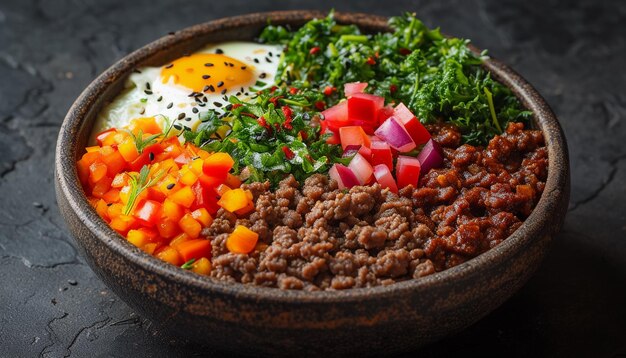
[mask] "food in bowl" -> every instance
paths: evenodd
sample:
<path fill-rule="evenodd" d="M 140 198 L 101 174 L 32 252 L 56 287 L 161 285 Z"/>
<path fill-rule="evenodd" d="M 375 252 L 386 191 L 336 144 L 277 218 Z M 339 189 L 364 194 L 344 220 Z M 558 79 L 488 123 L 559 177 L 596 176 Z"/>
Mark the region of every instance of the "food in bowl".
<path fill-rule="evenodd" d="M 91 203 L 103 219 L 134 245 L 172 264 L 221 280 L 288 289 L 324 290 L 377 286 L 417 278 L 460 264 L 499 244 L 522 224 L 541 196 L 547 175 L 548 157 L 541 132 L 527 129 L 529 114 L 507 88 L 494 81 L 480 65 L 485 56 L 472 53 L 464 40 L 443 37 L 409 14 L 389 20 L 394 32 L 365 35 L 354 25 L 338 25 L 331 16 L 311 21 L 296 31 L 270 24 L 260 35 L 260 52 L 235 60 L 224 60 L 216 73 L 214 56 L 229 56 L 226 44 L 211 45 L 212 53 L 196 53 L 155 69 L 137 69 L 141 73 L 157 73 L 143 82 L 133 74 L 127 89 L 101 113 L 95 141 L 78 163 L 79 176 Z M 178 105 L 180 113 L 162 113 L 162 101 L 167 111 Z M 164 84 L 168 89 L 155 94 L 155 89 Z M 273 66 L 259 73 L 261 64 Z M 178 94 L 167 97 L 172 86 Z M 183 99 L 176 104 L 170 98 Z"/>

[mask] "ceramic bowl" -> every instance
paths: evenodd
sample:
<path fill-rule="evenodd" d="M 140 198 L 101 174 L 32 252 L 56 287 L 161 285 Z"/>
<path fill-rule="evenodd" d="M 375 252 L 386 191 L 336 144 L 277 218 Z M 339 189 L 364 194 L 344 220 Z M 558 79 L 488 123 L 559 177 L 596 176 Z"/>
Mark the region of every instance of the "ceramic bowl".
<path fill-rule="evenodd" d="M 84 257 L 96 274 L 122 299 L 142 315 L 148 318 L 160 329 L 220 350 L 255 355 L 359 355 L 386 354 L 412 350 L 463 329 L 485 316 L 505 301 L 525 283 L 543 259 L 553 236 L 561 227 L 569 198 L 569 168 L 566 141 L 557 119 L 544 100 L 530 84 L 508 67 L 493 59 L 484 64 L 498 81 L 509 87 L 534 115 L 534 126 L 543 131 L 549 152 L 549 171 L 545 190 L 532 214 L 514 234 L 495 248 L 456 267 L 425 277 L 381 287 L 330 292 L 300 292 L 220 282 L 174 267 L 139 250 L 112 230 L 89 205 L 79 183 L 75 163 L 82 154 L 98 111 L 118 93 L 134 67 L 159 66 L 200 48 L 207 43 L 236 40 L 253 40 L 268 22 L 296 27 L 313 18 L 325 17 L 325 13 L 306 11 L 285 11 L 253 14 L 217 20 L 188 28 L 162 38 L 126 56 L 103 73 L 86 88 L 70 109 L 60 131 L 56 148 L 55 179 L 59 207 Z M 355 24 L 368 32 L 389 31 L 386 18 L 364 14 L 336 13 L 338 22 Z"/>

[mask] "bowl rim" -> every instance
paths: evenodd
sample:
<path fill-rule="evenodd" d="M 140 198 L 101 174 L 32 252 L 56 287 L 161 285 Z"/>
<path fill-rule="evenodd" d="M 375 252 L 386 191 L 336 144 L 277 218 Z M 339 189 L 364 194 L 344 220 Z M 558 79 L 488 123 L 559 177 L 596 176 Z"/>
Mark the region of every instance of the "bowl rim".
<path fill-rule="evenodd" d="M 165 51 L 174 44 L 191 40 L 195 36 L 233 29 L 243 22 L 251 25 L 273 21 L 277 23 L 304 22 L 314 18 L 326 17 L 327 13 L 319 11 L 292 10 L 265 12 L 222 18 L 195 25 L 164 36 L 126 55 L 103 72 L 86 87 L 70 108 L 62 124 L 57 141 L 55 157 L 55 179 L 58 185 L 59 194 L 66 198 L 71 209 L 98 241 L 114 253 L 159 276 L 177 281 L 180 285 L 190 285 L 199 290 L 250 299 L 282 303 L 305 302 L 358 302 L 378 298 L 382 299 L 410 292 L 421 292 L 437 286 L 452 284 L 485 268 L 502 262 L 514 256 L 517 250 L 529 244 L 548 227 L 556 206 L 564 194 L 562 188 L 566 187 L 569 178 L 566 141 L 555 115 L 542 97 L 528 82 L 506 65 L 492 58 L 483 64 L 498 80 L 513 91 L 527 109 L 531 110 L 544 135 L 549 154 L 548 180 L 540 199 L 530 215 L 515 232 L 495 247 L 457 266 L 423 277 L 394 283 L 390 285 L 332 291 L 326 290 L 312 292 L 301 290 L 287 290 L 237 283 L 227 283 L 195 274 L 166 263 L 128 243 L 103 220 L 89 204 L 80 185 L 76 169 L 76 145 L 70 145 L 79 131 L 90 109 L 101 95 L 121 76 L 125 77 L 137 66 L 151 59 L 158 51 Z M 334 17 L 341 23 L 355 23 L 361 26 L 386 28 L 388 17 L 361 13 L 335 12 Z M 566 164 L 558 161 L 559 156 Z"/>

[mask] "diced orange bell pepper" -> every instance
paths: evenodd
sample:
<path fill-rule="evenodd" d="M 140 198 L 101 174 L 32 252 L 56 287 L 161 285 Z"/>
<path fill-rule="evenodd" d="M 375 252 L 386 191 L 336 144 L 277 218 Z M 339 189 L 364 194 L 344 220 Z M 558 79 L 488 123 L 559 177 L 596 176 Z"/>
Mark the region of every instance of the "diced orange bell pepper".
<path fill-rule="evenodd" d="M 179 266 L 183 264 L 182 259 L 180 255 L 177 250 L 170 246 L 167 245 L 162 247 L 155 252 L 156 256 L 162 260 L 174 265 Z"/>
<path fill-rule="evenodd" d="M 129 177 L 127 173 L 120 173 L 115 176 L 111 185 L 114 188 L 121 188 L 128 184 Z"/>
<path fill-rule="evenodd" d="M 206 175 L 221 179 L 222 181 L 226 179 L 228 173 L 233 166 L 234 165 L 234 161 L 230 155 L 226 153 L 216 152 L 218 153 L 214 153 L 204 160 L 203 166 L 203 170 Z"/>
<path fill-rule="evenodd" d="M 108 220 L 108 208 L 107 203 L 104 199 L 99 199 L 96 204 L 95 207 L 96 211 L 99 215 L 101 217 L 105 220 Z"/>
<path fill-rule="evenodd" d="M 171 240 L 169 245 L 175 248 L 180 244 L 191 239 L 189 237 L 186 233 L 182 232 L 176 236 Z"/>
<path fill-rule="evenodd" d="M 128 216 L 122 214 L 112 219 L 109 225 L 115 230 L 120 233 L 123 234 L 127 232 L 135 222 L 135 220 L 132 216 Z"/>
<path fill-rule="evenodd" d="M 186 241 L 180 244 L 176 248 L 185 263 L 186 262 L 192 259 L 197 260 L 204 257 L 209 259 L 211 256 L 211 242 L 206 239 L 195 239 Z"/>
<path fill-rule="evenodd" d="M 205 227 L 209 227 L 212 223 L 213 220 L 207 209 L 203 208 L 199 208 L 191 212 L 191 216 Z"/>
<path fill-rule="evenodd" d="M 163 203 L 162 210 L 162 214 L 166 217 L 173 221 L 178 222 L 182 218 L 185 213 L 183 207 L 169 199 L 165 199 Z"/>
<path fill-rule="evenodd" d="M 179 227 L 176 221 L 172 220 L 166 217 L 159 220 L 157 225 L 157 229 L 161 237 L 166 239 L 170 239 L 176 236 L 180 231 Z"/>
<path fill-rule="evenodd" d="M 159 243 L 146 243 L 142 248 L 143 251 L 151 255 L 153 254 L 159 245 Z"/>
<path fill-rule="evenodd" d="M 169 199 L 174 202 L 187 208 L 191 207 L 194 201 L 195 197 L 193 192 L 190 187 L 186 186 L 181 189 L 169 195 Z"/>
<path fill-rule="evenodd" d="M 115 203 L 107 207 L 107 214 L 110 220 L 111 220 L 121 215 L 122 215 L 124 206 L 119 203 Z"/>
<path fill-rule="evenodd" d="M 101 198 L 109 191 L 111 187 L 112 179 L 106 176 L 103 176 L 99 181 L 95 183 L 92 189 L 92 194 L 94 197 Z"/>
<path fill-rule="evenodd" d="M 230 235 L 227 239 L 226 246 L 230 252 L 235 253 L 247 254 L 253 250 L 258 240 L 258 234 L 252 231 L 246 227 L 241 225 L 237 225 L 234 231 Z"/>
<path fill-rule="evenodd" d="M 184 232 L 192 239 L 198 238 L 202 228 L 201 224 L 196 220 L 192 216 L 189 212 L 181 218 L 178 223 L 180 228 Z"/>
<path fill-rule="evenodd" d="M 114 150 L 114 151 L 107 155 L 103 155 L 101 160 L 107 167 L 107 175 L 113 178 L 116 175 L 122 171 L 126 167 L 127 163 L 118 151 Z"/>
<path fill-rule="evenodd" d="M 133 119 L 130 123 L 129 128 L 135 135 L 141 130 L 145 134 L 158 134 L 162 132 L 161 128 L 156 122 L 155 117 L 142 117 Z"/>
<path fill-rule="evenodd" d="M 225 184 L 221 184 L 217 186 L 215 190 L 216 192 L 220 197 L 224 195 L 226 192 L 231 190 L 231 188 Z"/>
<path fill-rule="evenodd" d="M 191 170 L 189 168 L 186 164 L 185 166 L 183 166 L 179 172 L 180 177 L 179 178 L 180 182 L 188 186 L 192 186 L 198 180 L 198 176 Z"/>
<path fill-rule="evenodd" d="M 136 247 L 141 248 L 146 244 L 149 242 L 147 235 L 143 232 L 138 230 L 129 230 L 126 237 L 129 242 L 136 246 Z"/>
<path fill-rule="evenodd" d="M 102 197 L 106 203 L 114 203 L 119 201 L 119 196 L 120 190 L 115 188 L 111 188 L 110 190 L 105 193 Z"/>
<path fill-rule="evenodd" d="M 106 175 L 108 170 L 107 166 L 103 163 L 99 161 L 92 163 L 89 167 L 90 174 L 89 177 L 90 183 L 94 184 L 95 183 L 99 181 Z"/>
<path fill-rule="evenodd" d="M 201 258 L 197 260 L 192 264 L 192 268 L 191 270 L 196 273 L 203 275 L 209 275 L 211 270 L 211 263 L 209 259 L 205 257 L 201 257 Z"/>
<path fill-rule="evenodd" d="M 227 191 L 223 194 L 218 202 L 218 204 L 226 210 L 230 212 L 234 212 L 237 210 L 245 208 L 248 204 L 249 200 L 247 195 L 243 189 L 239 188 Z"/>
<path fill-rule="evenodd" d="M 239 177 L 233 174 L 229 173 L 228 173 L 226 178 L 225 183 L 228 187 L 233 188 L 238 188 L 241 186 L 242 182 Z"/>
<path fill-rule="evenodd" d="M 104 131 L 103 131 L 96 135 L 96 140 L 100 146 L 112 145 L 114 142 L 113 138 L 117 131 L 115 128 L 111 128 Z"/>
<path fill-rule="evenodd" d="M 134 141 L 131 137 L 127 137 L 122 143 L 118 145 L 118 150 L 120 154 L 126 162 L 131 162 L 135 160 L 139 155 Z"/>
<path fill-rule="evenodd" d="M 237 210 L 234 212 L 238 215 L 244 215 L 254 210 L 254 204 L 252 201 L 248 201 L 247 205 L 243 208 Z"/>

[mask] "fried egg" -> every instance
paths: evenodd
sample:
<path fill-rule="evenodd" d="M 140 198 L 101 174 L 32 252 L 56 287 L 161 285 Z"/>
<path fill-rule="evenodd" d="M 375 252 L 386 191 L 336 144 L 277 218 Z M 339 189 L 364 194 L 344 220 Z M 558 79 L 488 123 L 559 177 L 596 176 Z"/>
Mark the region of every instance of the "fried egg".
<path fill-rule="evenodd" d="M 278 46 L 246 42 L 228 42 L 208 46 L 197 52 L 177 59 L 161 67 L 145 67 L 137 69 L 128 79 L 122 92 L 100 112 L 93 133 L 95 134 L 112 127 L 120 128 L 130 123 L 132 119 L 142 117 L 155 117 L 163 128 L 168 122 L 177 129 L 187 128 L 194 129 L 199 125 L 201 115 L 209 109 L 214 109 L 219 113 L 223 113 L 223 109 L 228 103 L 228 97 L 233 95 L 244 101 L 249 100 L 256 91 L 271 86 L 274 81 L 282 48 Z"/>

